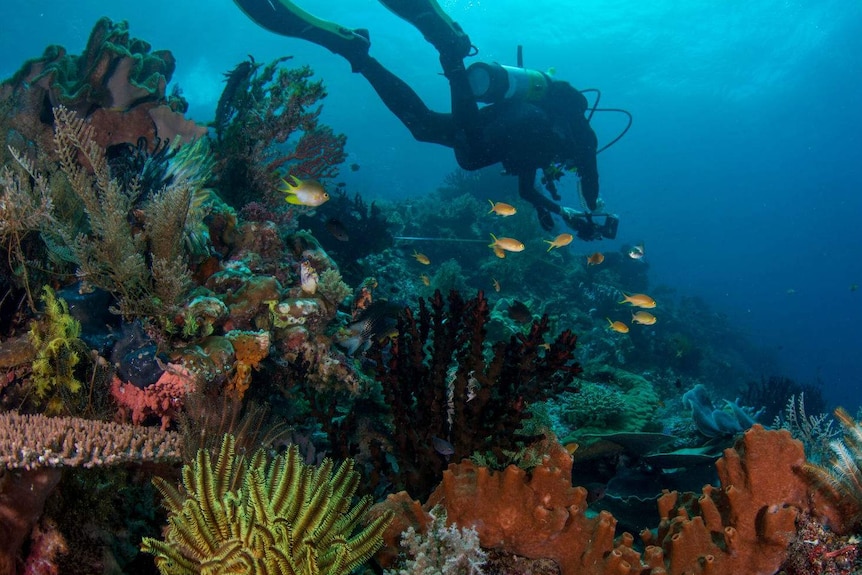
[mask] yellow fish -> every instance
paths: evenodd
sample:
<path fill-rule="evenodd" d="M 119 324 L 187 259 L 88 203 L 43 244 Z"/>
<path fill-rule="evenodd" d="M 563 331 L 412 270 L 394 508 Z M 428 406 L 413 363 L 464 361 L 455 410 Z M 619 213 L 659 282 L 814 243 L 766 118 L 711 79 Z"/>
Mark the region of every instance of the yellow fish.
<path fill-rule="evenodd" d="M 493 278 L 492 279 L 492 284 L 495 291 L 496 292 L 500 292 L 501 287 L 500 283 L 497 279 Z"/>
<path fill-rule="evenodd" d="M 624 303 L 628 303 L 635 307 L 646 308 L 655 308 L 656 304 L 655 300 L 649 296 L 644 294 L 636 294 L 628 295 L 623 292 L 624 299 L 618 303 L 622 304 Z"/>
<path fill-rule="evenodd" d="M 639 311 L 632 314 L 632 319 L 633 323 L 644 325 L 652 325 L 656 323 L 657 319 L 655 316 L 648 312 L 644 311 Z"/>
<path fill-rule="evenodd" d="M 548 253 L 551 249 L 563 247 L 570 244 L 573 240 L 573 235 L 566 233 L 562 233 L 557 236 L 554 240 L 542 240 L 549 244 Z"/>
<path fill-rule="evenodd" d="M 506 257 L 505 252 L 504 250 L 498 247 L 494 246 L 493 249 L 494 254 L 499 258 L 503 259 Z"/>
<path fill-rule="evenodd" d="M 414 254 L 411 256 L 417 259 L 415 260 L 421 264 L 425 265 L 429 265 L 430 263 L 430 259 L 425 255 L 414 250 Z"/>
<path fill-rule="evenodd" d="M 618 321 L 612 321 L 608 318 L 606 318 L 609 323 L 608 328 L 616 332 L 621 333 L 629 333 L 629 327 L 622 322 Z"/>
<path fill-rule="evenodd" d="M 500 216 L 507 217 L 515 214 L 517 211 L 515 207 L 509 204 L 501 202 L 495 202 L 488 200 L 491 205 L 491 208 L 488 213 L 494 213 Z"/>
<path fill-rule="evenodd" d="M 304 181 L 294 176 L 289 176 L 293 183 L 285 179 L 282 180 L 283 186 L 278 190 L 286 194 L 285 200 L 289 203 L 295 205 L 300 205 L 312 207 L 316 207 L 321 205 L 330 199 L 329 194 L 325 191 L 320 183 L 315 180 L 310 180 Z"/>
<path fill-rule="evenodd" d="M 523 243 L 516 239 L 507 237 L 497 238 L 494 234 L 490 234 L 493 241 L 493 243 L 488 245 L 490 247 L 512 252 L 522 252 L 525 248 Z"/>
<path fill-rule="evenodd" d="M 422 282 L 425 286 L 430 286 L 431 282 L 429 276 L 425 274 L 421 274 L 419 277 Z"/>

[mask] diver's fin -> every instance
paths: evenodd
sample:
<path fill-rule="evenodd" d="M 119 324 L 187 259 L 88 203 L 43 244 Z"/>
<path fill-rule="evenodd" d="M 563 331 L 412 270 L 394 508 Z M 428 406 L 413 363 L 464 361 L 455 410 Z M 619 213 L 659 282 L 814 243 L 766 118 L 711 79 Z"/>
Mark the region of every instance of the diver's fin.
<path fill-rule="evenodd" d="M 427 41 L 434 45 L 440 54 L 442 59 L 453 60 L 461 60 L 471 54 L 473 48 L 467 35 L 460 26 L 445 13 L 436 0 L 379 0 L 383 5 L 396 15 L 414 25 L 423 35 Z"/>
<path fill-rule="evenodd" d="M 321 19 L 301 9 L 289 0 L 234 0 L 238 7 L 251 19 L 263 28 L 280 35 L 304 39 L 324 47 L 348 60 L 354 72 L 359 71 L 367 58 L 370 44 L 368 31 L 363 29 L 352 30 L 336 23 Z"/>

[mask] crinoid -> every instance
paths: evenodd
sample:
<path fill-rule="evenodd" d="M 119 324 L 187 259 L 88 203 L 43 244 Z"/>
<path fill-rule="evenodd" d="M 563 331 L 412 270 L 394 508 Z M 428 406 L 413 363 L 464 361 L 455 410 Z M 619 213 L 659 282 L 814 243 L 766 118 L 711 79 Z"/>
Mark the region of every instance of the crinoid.
<path fill-rule="evenodd" d="M 838 512 L 843 525 L 835 527 L 840 531 L 852 529 L 862 524 L 862 424 L 854 420 L 845 409 L 839 407 L 833 413 L 844 428 L 844 437 L 833 441 L 829 444 L 832 454 L 830 463 L 826 465 L 805 464 L 802 470 L 815 489 L 822 493 Z"/>

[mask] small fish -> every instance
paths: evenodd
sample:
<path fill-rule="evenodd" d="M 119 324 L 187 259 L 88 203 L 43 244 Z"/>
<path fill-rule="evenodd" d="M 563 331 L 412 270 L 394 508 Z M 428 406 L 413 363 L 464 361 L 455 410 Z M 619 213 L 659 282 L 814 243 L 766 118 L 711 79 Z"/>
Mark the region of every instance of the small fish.
<path fill-rule="evenodd" d="M 497 279 L 493 278 L 492 279 L 492 284 L 495 291 L 496 292 L 500 292 L 501 287 L 500 283 Z"/>
<path fill-rule="evenodd" d="M 624 299 L 618 303 L 622 304 L 624 303 L 628 303 L 635 307 L 646 308 L 655 308 L 656 304 L 655 300 L 649 296 L 644 294 L 636 294 L 628 295 L 623 292 Z"/>
<path fill-rule="evenodd" d="M 429 265 L 430 263 L 430 259 L 425 255 L 414 250 L 414 254 L 411 256 L 415 258 L 418 263 L 425 265 Z"/>
<path fill-rule="evenodd" d="M 851 292 L 854 292 L 858 290 L 859 288 L 858 284 L 851 284 L 850 289 Z"/>
<path fill-rule="evenodd" d="M 786 290 L 786 294 L 791 295 L 792 295 L 796 293 L 796 290 L 792 288 L 790 288 Z"/>
<path fill-rule="evenodd" d="M 518 213 L 515 207 L 509 204 L 501 202 L 495 202 L 488 200 L 491 205 L 491 208 L 488 213 L 494 213 L 498 215 L 503 217 L 507 217 Z"/>
<path fill-rule="evenodd" d="M 345 242 L 349 240 L 349 235 L 343 223 L 339 220 L 335 218 L 331 218 L 326 221 L 325 226 L 328 232 L 337 240 Z"/>
<path fill-rule="evenodd" d="M 430 286 L 431 282 L 429 276 L 425 274 L 421 274 L 419 277 L 422 282 L 425 286 Z"/>
<path fill-rule="evenodd" d="M 573 455 L 577 450 L 579 448 L 579 444 L 576 442 L 571 442 L 569 443 L 568 443 L 564 446 L 569 455 Z"/>
<path fill-rule="evenodd" d="M 632 259 L 639 260 L 643 258 L 645 254 L 643 244 L 641 244 L 631 248 L 628 252 L 628 256 Z"/>
<path fill-rule="evenodd" d="M 621 333 L 629 333 L 629 327 L 621 321 L 612 321 L 608 318 L 606 318 L 609 324 L 608 328 L 616 332 Z"/>
<path fill-rule="evenodd" d="M 505 251 L 499 247 L 495 246 L 494 245 L 493 249 L 494 254 L 499 258 L 502 259 L 506 258 Z"/>
<path fill-rule="evenodd" d="M 632 314 L 632 319 L 633 323 L 644 325 L 652 325 L 656 323 L 657 319 L 655 316 L 648 312 L 644 311 L 639 311 Z"/>
<path fill-rule="evenodd" d="M 505 237 L 497 238 L 492 232 L 491 236 L 493 243 L 488 245 L 490 247 L 512 252 L 522 252 L 525 248 L 524 244 L 517 239 Z"/>
<path fill-rule="evenodd" d="M 544 342 L 540 344 L 537 346 L 546 350 L 546 351 L 550 351 L 551 347 L 551 344 L 548 342 Z"/>
<path fill-rule="evenodd" d="M 318 286 L 319 277 L 316 271 L 308 261 L 302 261 L 300 268 L 300 273 L 301 287 L 303 291 L 309 294 L 314 294 Z"/>
<path fill-rule="evenodd" d="M 454 446 L 448 441 L 444 439 L 440 438 L 436 436 L 432 436 L 432 444 L 435 451 L 442 455 L 447 457 L 454 454 L 455 452 Z"/>
<path fill-rule="evenodd" d="M 289 182 L 285 179 L 282 180 L 283 186 L 278 190 L 286 194 L 285 200 L 292 205 L 300 205 L 312 207 L 316 207 L 321 205 L 330 199 L 329 195 L 324 189 L 320 183 L 315 180 L 310 180 L 304 181 L 294 176 L 288 176 L 292 179 L 293 183 Z"/>
<path fill-rule="evenodd" d="M 360 167 L 361 166 L 357 163 L 354 163 L 350 164 L 350 170 L 354 172 L 359 171 Z"/>
<path fill-rule="evenodd" d="M 554 240 L 542 240 L 549 244 L 548 253 L 551 249 L 563 247 L 570 244 L 574 240 L 572 234 L 566 233 L 562 233 L 557 236 Z"/>
<path fill-rule="evenodd" d="M 601 252 L 596 252 L 591 255 L 587 257 L 587 263 L 589 266 L 602 264 L 601 263 L 604 261 L 605 257 Z"/>
<path fill-rule="evenodd" d="M 513 300 L 508 307 L 507 313 L 512 320 L 519 324 L 525 324 L 530 322 L 534 319 L 527 305 L 517 300 Z"/>

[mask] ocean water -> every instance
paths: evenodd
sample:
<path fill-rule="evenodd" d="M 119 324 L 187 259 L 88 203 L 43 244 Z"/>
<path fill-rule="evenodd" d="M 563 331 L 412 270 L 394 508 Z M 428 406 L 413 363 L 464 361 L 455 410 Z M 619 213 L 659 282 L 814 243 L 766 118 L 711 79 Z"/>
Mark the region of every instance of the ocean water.
<path fill-rule="evenodd" d="M 622 217 L 618 242 L 603 242 L 602 250 L 644 241 L 651 268 L 651 281 L 706 300 L 715 312 L 726 314 L 751 340 L 776 353 L 784 375 L 803 382 L 822 381 L 828 400 L 853 410 L 862 403 L 862 292 L 852 289 L 862 277 L 862 3 L 844 0 L 798 1 L 678 1 L 446 0 L 441 4 L 465 29 L 480 51 L 477 59 L 514 64 L 517 45 L 523 45 L 526 66 L 555 73 L 579 88 L 601 88 L 603 105 L 628 109 L 635 121 L 625 138 L 598 157 L 603 196 L 608 208 Z M 190 116 L 203 123 L 211 119 L 222 88 L 222 74 L 251 54 L 261 63 L 291 53 L 297 64 L 310 64 L 329 87 L 323 121 L 348 136 L 348 162 L 362 165 L 360 172 L 342 174 L 349 187 L 370 199 L 415 197 L 435 189 L 456 166 L 450 150 L 416 142 L 342 59 L 315 45 L 265 32 L 248 20 L 230 1 L 141 2 L 4 0 L 0 6 L 0 77 L 9 77 L 25 59 L 40 55 L 47 44 L 60 44 L 79 54 L 97 17 L 129 20 L 131 35 L 173 52 L 178 61 L 174 80 L 191 103 Z M 448 89 L 432 47 L 408 24 L 394 16 L 374 0 L 320 0 L 300 4 L 319 16 L 371 31 L 373 56 L 410 83 L 432 108 L 448 110 Z M 612 139 L 625 123 L 622 116 L 598 113 L 593 122 L 602 143 Z M 563 189 L 565 204 L 578 205 L 571 187 Z M 515 181 L 498 199 L 516 196 Z"/>

